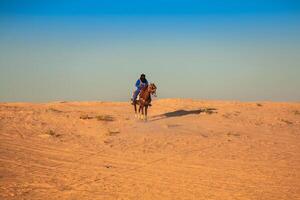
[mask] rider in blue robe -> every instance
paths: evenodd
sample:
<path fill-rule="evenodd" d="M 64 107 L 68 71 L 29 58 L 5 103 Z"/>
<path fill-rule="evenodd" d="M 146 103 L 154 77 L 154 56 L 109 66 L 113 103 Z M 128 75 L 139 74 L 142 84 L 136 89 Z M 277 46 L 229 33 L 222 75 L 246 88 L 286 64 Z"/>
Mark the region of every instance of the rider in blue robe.
<path fill-rule="evenodd" d="M 140 78 L 136 81 L 136 85 L 135 83 L 136 88 L 135 92 L 133 94 L 132 101 L 134 102 L 137 98 L 137 97 L 139 94 L 142 88 L 146 87 L 148 84 L 148 80 L 147 82 L 146 76 L 145 74 L 141 74 Z"/>

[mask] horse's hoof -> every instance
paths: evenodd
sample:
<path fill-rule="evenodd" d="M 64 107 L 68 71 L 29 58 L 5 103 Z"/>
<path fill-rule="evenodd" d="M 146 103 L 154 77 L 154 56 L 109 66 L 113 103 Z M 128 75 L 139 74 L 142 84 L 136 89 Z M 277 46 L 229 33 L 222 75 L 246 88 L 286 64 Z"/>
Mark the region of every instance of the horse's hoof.
<path fill-rule="evenodd" d="M 143 114 L 142 116 L 141 114 L 140 119 L 143 120 L 144 118 Z"/>

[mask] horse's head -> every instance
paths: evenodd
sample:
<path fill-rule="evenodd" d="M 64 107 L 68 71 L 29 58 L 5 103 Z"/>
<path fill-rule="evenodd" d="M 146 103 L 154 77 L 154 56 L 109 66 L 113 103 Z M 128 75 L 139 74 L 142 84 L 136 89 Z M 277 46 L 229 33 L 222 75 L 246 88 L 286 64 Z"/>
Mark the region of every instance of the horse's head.
<path fill-rule="evenodd" d="M 150 86 L 149 84 L 148 89 L 149 93 L 156 96 L 156 90 L 157 88 L 155 84 L 154 83 L 150 83 Z"/>

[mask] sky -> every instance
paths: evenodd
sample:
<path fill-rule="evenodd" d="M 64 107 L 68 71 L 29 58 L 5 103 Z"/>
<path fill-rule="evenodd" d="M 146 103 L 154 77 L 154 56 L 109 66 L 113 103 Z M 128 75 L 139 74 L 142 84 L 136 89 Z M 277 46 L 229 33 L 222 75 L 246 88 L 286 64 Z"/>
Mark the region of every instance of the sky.
<path fill-rule="evenodd" d="M 158 98 L 182 98 L 251 101 L 300 101 L 300 1 L 294 0 L 197 0 L 93 0 L 0 0 L 0 102 L 38 102 L 61 101 L 129 101 L 136 81 L 141 73 L 145 73 L 149 82 L 154 82 L 157 86 Z"/>

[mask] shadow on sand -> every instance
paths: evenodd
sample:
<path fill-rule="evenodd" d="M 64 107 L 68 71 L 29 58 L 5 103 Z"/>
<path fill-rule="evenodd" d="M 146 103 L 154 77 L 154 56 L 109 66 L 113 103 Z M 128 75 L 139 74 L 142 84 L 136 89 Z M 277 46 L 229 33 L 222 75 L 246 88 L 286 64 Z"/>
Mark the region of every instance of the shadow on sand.
<path fill-rule="evenodd" d="M 177 110 L 172 112 L 168 112 L 160 115 L 153 116 L 153 120 L 150 121 L 154 121 L 167 118 L 175 117 L 179 117 L 188 115 L 193 114 L 198 114 L 203 113 L 210 114 L 217 113 L 215 108 L 202 108 L 204 109 L 187 110 Z"/>

